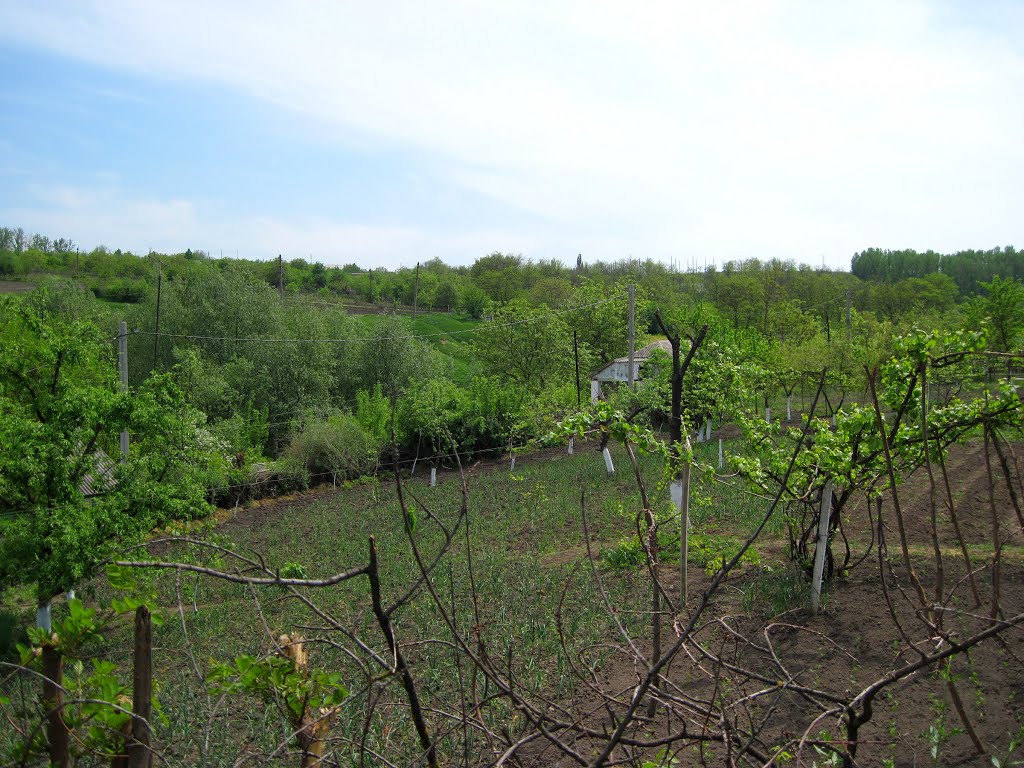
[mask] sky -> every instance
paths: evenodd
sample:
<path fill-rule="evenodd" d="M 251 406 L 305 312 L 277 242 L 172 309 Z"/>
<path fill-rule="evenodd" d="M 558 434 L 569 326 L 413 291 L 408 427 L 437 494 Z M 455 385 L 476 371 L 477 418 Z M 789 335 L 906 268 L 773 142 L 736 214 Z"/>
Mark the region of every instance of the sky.
<path fill-rule="evenodd" d="M 852 254 L 869 247 L 941 251 L 1024 244 L 1024 46 L 1024 4 L 1013 0 L 866 0 L 856 3 L 783 0 L 700 2 L 500 2 L 240 2 L 113 0 L 0 0 L 0 224 L 71 240 L 85 250 L 101 245 L 138 252 L 204 250 L 214 256 L 304 258 L 325 263 L 394 268 L 437 257 L 450 264 L 467 264 L 493 251 L 567 262 L 648 258 L 685 267 L 751 258 L 777 258 L 848 270 Z"/>

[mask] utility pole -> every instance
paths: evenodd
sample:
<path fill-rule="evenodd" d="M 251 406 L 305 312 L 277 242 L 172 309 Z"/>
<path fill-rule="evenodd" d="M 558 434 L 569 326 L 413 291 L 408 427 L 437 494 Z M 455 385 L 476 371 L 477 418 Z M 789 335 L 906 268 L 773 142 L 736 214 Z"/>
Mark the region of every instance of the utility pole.
<path fill-rule="evenodd" d="M 628 287 L 628 329 L 629 341 L 628 364 L 628 379 L 630 388 L 635 389 L 634 363 L 635 351 L 635 289 L 634 284 L 630 283 Z"/>
<path fill-rule="evenodd" d="M 420 263 L 417 261 L 415 271 L 414 289 L 413 300 L 413 320 L 415 320 L 417 316 L 418 304 L 418 287 L 419 281 Z"/>
<path fill-rule="evenodd" d="M 121 390 L 126 391 L 128 387 L 127 340 L 127 325 L 125 321 L 120 321 L 118 328 L 118 359 Z M 119 443 L 122 464 L 127 462 L 129 446 L 129 437 L 127 429 L 123 429 L 120 434 Z"/>
<path fill-rule="evenodd" d="M 573 333 L 574 352 L 577 398 L 577 402 L 578 408 L 581 407 L 581 387 L 579 363 L 578 342 L 577 332 L 574 328 Z"/>
<path fill-rule="evenodd" d="M 852 337 L 851 307 L 852 301 L 852 291 L 847 289 L 846 294 L 846 335 L 848 345 L 851 341 Z"/>
<path fill-rule="evenodd" d="M 153 370 L 156 370 L 158 359 L 158 349 L 160 334 L 161 285 L 162 283 L 162 266 L 158 268 L 158 278 L 155 323 L 154 343 L 153 354 Z"/>
<path fill-rule="evenodd" d="M 283 274 L 283 257 L 279 253 L 278 260 L 278 289 L 282 302 L 284 299 Z"/>

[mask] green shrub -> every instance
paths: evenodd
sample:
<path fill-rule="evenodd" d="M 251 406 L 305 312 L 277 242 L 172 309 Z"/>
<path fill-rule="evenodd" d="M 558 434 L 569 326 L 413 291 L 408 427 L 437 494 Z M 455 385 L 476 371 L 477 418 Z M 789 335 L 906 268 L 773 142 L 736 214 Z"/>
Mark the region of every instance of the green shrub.
<path fill-rule="evenodd" d="M 301 465 L 313 476 L 331 475 L 337 479 L 347 479 L 368 473 L 375 466 L 378 454 L 378 447 L 354 417 L 341 413 L 335 413 L 325 419 L 307 420 L 293 435 L 282 457 Z"/>

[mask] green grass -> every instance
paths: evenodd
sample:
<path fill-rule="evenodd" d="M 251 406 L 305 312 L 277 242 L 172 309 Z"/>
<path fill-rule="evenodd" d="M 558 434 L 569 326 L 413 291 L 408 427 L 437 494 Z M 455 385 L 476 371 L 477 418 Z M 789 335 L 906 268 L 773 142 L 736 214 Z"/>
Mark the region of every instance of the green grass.
<path fill-rule="evenodd" d="M 565 701 L 575 694 L 570 664 L 594 669 L 606 662 L 616 630 L 590 572 L 581 515 L 581 493 L 594 553 L 634 536 L 641 500 L 627 457 L 620 447 L 612 446 L 617 472 L 610 477 L 593 442 L 569 456 L 562 452 L 519 456 L 514 473 L 503 463 L 469 469 L 469 529 L 478 614 L 471 595 L 464 526 L 433 577 L 433 585 L 464 636 L 510 668 L 517 686 Z M 227 661 L 240 654 L 266 654 L 272 647 L 270 635 L 294 631 L 353 647 L 339 630 L 324 630 L 324 620 L 278 588 L 251 589 L 193 575 L 146 571 L 142 580 L 159 595 L 167 621 L 155 634 L 157 674 L 166 721 L 158 731 L 172 761 L 229 765 L 242 746 L 272 752 L 288 735 L 287 724 L 272 710 L 243 694 L 222 705 L 207 694 L 192 665 L 203 675 L 213 661 Z M 245 554 L 258 553 L 271 569 L 300 569 L 311 577 L 323 577 L 367 562 L 369 536 L 376 538 L 385 603 L 398 598 L 418 576 L 393 484 L 386 477 L 282 509 L 268 520 L 258 508 L 240 512 L 234 522 L 212 534 L 210 540 Z M 468 668 L 456 665 L 451 635 L 429 595 L 424 590 L 393 614 L 397 637 L 404 646 L 423 700 L 431 707 L 450 707 L 457 695 L 457 680 Z M 406 483 L 417 542 L 428 561 L 437 553 L 443 538 L 431 515 L 448 527 L 454 525 L 462 495 L 456 474 L 442 472 L 438 487 L 430 488 L 424 471 Z M 727 486 L 714 482 L 696 491 L 708 500 L 694 506 L 694 532 L 715 528 L 714 550 L 727 549 L 758 522 L 764 510 Z M 387 651 L 371 611 L 367 579 L 360 578 L 331 588 L 304 592 L 324 613 L 380 653 Z M 356 738 L 363 727 L 367 706 L 365 673 L 349 654 L 320 642 L 311 646 L 311 665 L 341 672 L 354 695 L 331 733 L 338 738 Z M 638 638 L 646 636 L 649 589 L 643 569 L 612 570 L 602 567 L 598 569 L 626 627 Z M 390 685 L 371 727 L 370 746 L 391 755 L 414 755 L 416 748 L 401 688 Z M 672 513 L 667 490 L 659 487 L 659 468 L 653 458 L 639 458 L 650 495 L 666 518 Z M 127 664 L 129 641 L 127 625 L 89 652 Z M 180 547 L 162 558 L 193 560 L 230 571 L 239 566 L 228 557 Z M 92 604 L 109 602 L 112 593 L 99 583 L 82 595 Z M 486 710 L 495 724 L 511 715 L 502 702 Z M 460 735 L 443 739 L 442 751 L 450 753 L 464 749 Z M 214 723 L 208 743 L 204 735 L 207 722 Z M 178 614 L 176 591 L 183 597 L 182 614 Z"/>

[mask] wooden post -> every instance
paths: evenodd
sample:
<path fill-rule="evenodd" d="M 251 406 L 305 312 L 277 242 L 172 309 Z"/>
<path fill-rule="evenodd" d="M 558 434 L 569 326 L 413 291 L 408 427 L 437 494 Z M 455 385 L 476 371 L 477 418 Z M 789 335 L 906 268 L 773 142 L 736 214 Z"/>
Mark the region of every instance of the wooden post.
<path fill-rule="evenodd" d="M 833 484 L 831 478 L 826 484 L 822 492 L 822 498 L 815 552 L 815 556 L 812 579 L 811 602 L 812 613 L 817 613 L 820 609 L 820 597 L 825 559 L 828 543 L 829 528 L 832 504 L 833 490 Z"/>
<path fill-rule="evenodd" d="M 631 282 L 628 287 L 628 332 L 629 338 L 628 367 L 628 379 L 630 389 L 635 389 L 634 363 L 635 351 L 635 290 L 634 286 Z"/>
<path fill-rule="evenodd" d="M 846 340 L 848 344 L 851 342 L 852 336 L 851 307 L 852 301 L 852 291 L 847 289 L 846 294 Z"/>
<path fill-rule="evenodd" d="M 42 649 L 42 672 L 44 677 L 42 695 L 44 708 L 47 713 L 47 735 L 50 764 L 62 768 L 70 767 L 69 735 L 63 717 L 63 655 L 50 644 L 45 644 Z"/>
<path fill-rule="evenodd" d="M 577 404 L 578 408 L 581 407 L 581 386 L 579 362 L 578 341 L 577 331 L 574 328 L 573 333 L 574 354 L 575 364 L 576 390 L 577 392 Z"/>
<path fill-rule="evenodd" d="M 150 723 L 152 716 L 152 628 L 150 610 L 145 606 L 139 606 L 136 611 L 135 620 L 135 644 L 134 653 L 131 742 L 128 747 L 128 768 L 149 768 L 152 764 L 151 737 Z"/>
<path fill-rule="evenodd" d="M 162 267 L 158 272 L 157 297 L 156 306 L 154 339 L 153 358 L 153 363 L 152 368 L 156 371 L 158 359 L 158 350 L 160 334 L 160 319 L 161 299 Z"/>
<path fill-rule="evenodd" d="M 417 317 L 418 303 L 418 289 L 419 279 L 420 263 L 417 261 L 415 271 L 414 291 L 413 298 L 413 311 L 412 315 L 414 321 Z"/>
<path fill-rule="evenodd" d="M 281 300 L 284 301 L 283 272 L 283 257 L 279 253 L 278 260 L 278 289 Z M 371 273 L 371 286 L 372 284 L 372 271 Z"/>
<path fill-rule="evenodd" d="M 126 391 L 128 386 L 127 338 L 127 325 L 125 321 L 120 321 L 118 328 L 118 359 L 121 391 Z M 129 447 L 129 435 L 126 428 L 120 432 L 119 444 L 122 462 L 127 462 Z"/>

